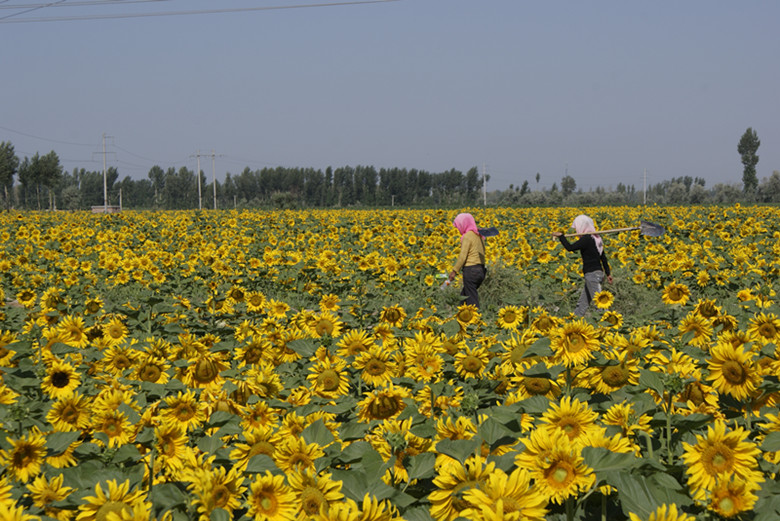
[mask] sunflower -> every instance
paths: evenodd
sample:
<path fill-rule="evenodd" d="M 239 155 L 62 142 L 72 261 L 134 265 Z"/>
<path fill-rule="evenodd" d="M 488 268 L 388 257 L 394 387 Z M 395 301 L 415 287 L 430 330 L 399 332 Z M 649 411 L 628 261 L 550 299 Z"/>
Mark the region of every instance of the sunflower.
<path fill-rule="evenodd" d="M 388 387 L 375 390 L 369 393 L 364 394 L 365 398 L 358 403 L 358 417 L 360 422 L 368 422 L 375 419 L 385 420 L 397 417 L 403 411 L 406 405 L 403 400 L 410 397 L 410 392 L 405 388 L 396 386 L 391 383 Z"/>
<path fill-rule="evenodd" d="M 206 408 L 204 403 L 197 398 L 194 391 L 189 390 L 184 393 L 180 391 L 176 396 L 171 396 L 164 399 L 166 407 L 160 409 L 160 415 L 163 422 L 172 425 L 177 425 L 186 432 L 194 429 L 202 425 L 206 420 Z"/>
<path fill-rule="evenodd" d="M 721 310 L 716 304 L 715 300 L 707 299 L 700 299 L 697 303 L 694 308 L 694 313 L 706 319 L 713 319 L 721 314 Z"/>
<path fill-rule="evenodd" d="M 696 444 L 683 443 L 684 452 L 682 458 L 686 465 L 686 471 L 688 475 L 688 485 L 694 498 L 700 500 L 705 497 L 706 493 L 714 490 L 719 477 L 723 475 L 730 475 L 754 485 L 765 481 L 758 467 L 757 457 L 762 453 L 756 444 L 748 440 L 749 433 L 741 427 L 728 431 L 725 422 L 717 419 L 707 430 L 707 435 L 696 435 Z"/>
<path fill-rule="evenodd" d="M 156 457 L 154 461 L 155 469 L 161 468 L 168 472 L 181 470 L 183 466 L 184 451 L 188 441 L 186 434 L 178 424 L 168 424 L 164 423 L 160 426 L 155 428 L 155 441 Z"/>
<path fill-rule="evenodd" d="M 380 500 L 365 493 L 361 507 L 360 521 L 403 521 L 403 517 L 399 515 L 397 507 L 387 499 Z"/>
<path fill-rule="evenodd" d="M 68 315 L 63 318 L 57 326 L 59 331 L 63 336 L 63 342 L 74 347 L 83 348 L 88 345 L 88 338 L 86 332 L 86 327 L 82 317 Z"/>
<path fill-rule="evenodd" d="M 33 307 L 37 299 L 35 292 L 30 289 L 25 288 L 20 291 L 16 294 L 16 301 L 24 307 L 28 309 Z"/>
<path fill-rule="evenodd" d="M 545 521 L 547 512 L 547 500 L 542 493 L 531 485 L 530 472 L 523 468 L 516 468 L 508 475 L 500 468 L 489 475 L 481 487 L 467 489 L 464 493 L 464 500 L 472 506 L 459 514 L 466 519 L 521 519 L 525 521 Z M 500 513 L 500 518 L 493 516 Z"/>
<path fill-rule="evenodd" d="M 264 474 L 256 476 L 255 480 L 251 483 L 249 495 L 247 499 L 248 515 L 253 516 L 256 521 L 292 521 L 296 519 L 299 506 L 295 493 L 284 483 L 284 475 L 272 475 L 268 470 Z"/>
<path fill-rule="evenodd" d="M 136 505 L 143 503 L 144 492 L 140 490 L 130 490 L 130 483 L 127 479 L 119 486 L 115 480 L 106 481 L 107 491 L 103 491 L 100 483 L 95 484 L 95 496 L 87 496 L 82 499 L 77 516 L 75 521 L 100 521 L 107 520 L 110 513 L 120 515 L 124 512 L 132 513 Z"/>
<path fill-rule="evenodd" d="M 759 484 L 724 475 L 718 478 L 715 486 L 708 496 L 707 509 L 714 512 L 723 517 L 728 518 L 734 517 L 746 512 L 752 512 L 758 498 L 756 492 L 761 489 Z"/>
<path fill-rule="evenodd" d="M 545 336 L 550 330 L 557 326 L 558 322 L 557 318 L 550 315 L 544 310 L 541 308 L 534 308 L 533 312 L 537 314 L 531 323 L 531 328 L 534 332 Z"/>
<path fill-rule="evenodd" d="M 112 448 L 121 446 L 128 443 L 135 433 L 135 429 L 125 413 L 117 410 L 115 410 L 96 416 L 93 420 L 93 427 L 96 432 L 105 434 L 108 440 L 108 446 Z M 99 437 L 96 441 L 102 441 Z"/>
<path fill-rule="evenodd" d="M 727 394 L 739 400 L 744 400 L 753 395 L 760 385 L 763 379 L 759 368 L 753 359 L 753 353 L 749 350 L 745 351 L 745 345 L 736 348 L 729 343 L 718 343 L 712 348 L 710 353 L 711 357 L 708 363 L 708 367 L 710 374 L 707 379 L 712 381 L 713 386 L 720 394 Z"/>
<path fill-rule="evenodd" d="M 235 462 L 234 467 L 242 471 L 245 469 L 250 459 L 258 455 L 264 455 L 273 458 L 277 447 L 281 442 L 283 437 L 277 434 L 274 428 L 269 426 L 262 426 L 248 430 L 244 430 L 242 434 L 243 440 L 236 441 L 233 448 L 230 453 L 230 459 Z"/>
<path fill-rule="evenodd" d="M 611 405 L 604 414 L 601 421 L 606 425 L 611 425 L 619 427 L 623 436 L 631 436 L 639 432 L 645 432 L 652 435 L 653 430 L 650 424 L 652 418 L 645 414 L 637 414 L 632 405 L 625 402 Z"/>
<path fill-rule="evenodd" d="M 103 307 L 104 303 L 100 297 L 93 297 L 86 300 L 84 307 L 84 313 L 92 315 L 99 313 Z"/>
<path fill-rule="evenodd" d="M 286 317 L 290 307 L 286 302 L 271 299 L 266 305 L 268 314 L 275 319 L 282 319 Z"/>
<path fill-rule="evenodd" d="M 623 315 L 617 312 L 612 310 L 608 310 L 601 315 L 600 321 L 606 324 L 606 327 L 615 328 L 620 328 L 623 324 Z"/>
<path fill-rule="evenodd" d="M 273 426 L 278 422 L 278 415 L 275 409 L 271 408 L 266 400 L 259 400 L 247 406 L 241 411 L 242 425 L 245 431 Z"/>
<path fill-rule="evenodd" d="M 373 338 L 367 331 L 358 329 L 351 329 L 341 336 L 336 344 L 338 348 L 337 354 L 343 358 L 347 358 L 350 356 L 356 356 L 363 352 L 367 351 L 371 346 L 375 345 Z"/>
<path fill-rule="evenodd" d="M 479 323 L 481 316 L 477 307 L 473 305 L 462 304 L 458 308 L 455 318 L 462 329 L 469 325 Z"/>
<path fill-rule="evenodd" d="M 73 514 L 69 511 L 53 506 L 52 503 L 64 501 L 75 489 L 63 485 L 64 475 L 56 476 L 49 480 L 43 475 L 39 475 L 33 482 L 27 485 L 29 491 L 34 505 L 39 508 L 43 509 L 46 516 L 63 521 L 69 520 Z"/>
<path fill-rule="evenodd" d="M 662 300 L 665 304 L 672 305 L 685 305 L 688 301 L 690 297 L 690 290 L 686 285 L 672 282 L 665 286 L 662 295 Z"/>
<path fill-rule="evenodd" d="M 457 518 L 463 510 L 469 506 L 464 497 L 464 493 L 471 489 L 478 488 L 487 482 L 488 477 L 495 472 L 495 462 L 487 462 L 480 456 L 469 456 L 463 464 L 455 460 L 452 465 L 440 468 L 433 482 L 437 489 L 428 494 L 428 498 L 431 503 L 430 514 L 437 521 L 451 521 Z"/>
<path fill-rule="evenodd" d="M 263 312 L 266 304 L 266 299 L 264 295 L 260 292 L 256 291 L 248 291 L 245 295 L 244 301 L 248 312 L 252 313 Z"/>
<path fill-rule="evenodd" d="M 405 372 L 404 376 L 408 376 L 418 382 L 429 382 L 438 380 L 443 372 L 444 366 L 444 360 L 439 352 L 434 347 L 424 347 L 407 347 L 404 353 L 404 362 Z"/>
<path fill-rule="evenodd" d="M 101 366 L 109 373 L 113 376 L 117 377 L 122 375 L 124 371 L 133 368 L 138 358 L 138 352 L 130 346 L 114 344 L 109 347 L 104 353 L 101 362 Z"/>
<path fill-rule="evenodd" d="M 510 329 L 514 330 L 521 326 L 526 321 L 528 314 L 528 307 L 519 307 L 511 305 L 507 305 L 498 310 L 497 325 L 502 329 Z"/>
<path fill-rule="evenodd" d="M 276 448 L 274 455 L 274 460 L 279 468 L 286 472 L 295 470 L 314 469 L 315 467 L 314 461 L 325 454 L 322 447 L 315 443 L 307 443 L 301 436 L 280 436 L 280 443 Z"/>
<path fill-rule="evenodd" d="M 713 330 L 711 320 L 704 317 L 692 311 L 680 321 L 678 328 L 679 334 L 682 336 L 692 334 L 692 338 L 688 341 L 691 344 L 705 349 L 712 340 Z"/>
<path fill-rule="evenodd" d="M 9 331 L 0 331 L 0 367 L 10 367 L 11 362 L 16 352 L 16 351 L 7 348 L 8 345 L 17 342 L 17 337 L 16 333 Z"/>
<path fill-rule="evenodd" d="M 342 482 L 333 480 L 330 473 L 317 474 L 311 469 L 303 469 L 305 470 L 289 472 L 286 476 L 289 486 L 296 495 L 301 507 L 301 513 L 306 516 L 315 516 L 321 513 L 327 513 L 333 504 L 341 502 L 345 497 L 341 491 Z"/>
<path fill-rule="evenodd" d="M 316 338 L 320 338 L 327 336 L 337 338 L 341 335 L 344 325 L 339 316 L 329 311 L 322 311 L 319 315 L 315 316 L 310 326 L 310 333 Z"/>
<path fill-rule="evenodd" d="M 758 340 L 764 345 L 771 343 L 777 343 L 780 338 L 780 321 L 775 314 L 761 312 L 749 321 L 748 333 L 752 338 Z"/>
<path fill-rule="evenodd" d="M 134 374 L 136 379 L 142 382 L 146 382 L 160 384 L 164 384 L 168 382 L 170 378 L 169 371 L 170 365 L 165 358 L 149 355 L 147 355 L 138 359 Z"/>
<path fill-rule="evenodd" d="M 618 353 L 609 352 L 604 356 L 609 363 L 599 366 L 589 367 L 582 372 L 577 379 L 578 382 L 585 383 L 585 387 L 596 390 L 596 392 L 608 395 L 626 386 L 633 385 L 637 385 L 639 381 L 639 360 L 636 358 L 630 358 L 627 351 L 617 352 Z"/>
<path fill-rule="evenodd" d="M 347 365 L 345 361 L 325 359 L 318 362 L 308 369 L 311 374 L 307 375 L 307 380 L 312 383 L 314 393 L 319 396 L 325 398 L 335 398 L 346 395 L 349 391 L 350 378 L 346 369 Z"/>
<path fill-rule="evenodd" d="M 39 430 L 33 429 L 26 435 L 18 439 L 9 439 L 7 444 L 11 445 L 6 449 L 0 450 L 0 462 L 11 476 L 18 481 L 26 482 L 39 474 L 42 465 L 47 452 L 46 445 L 46 440 Z"/>
<path fill-rule="evenodd" d="M 25 513 L 25 508 L 20 506 L 18 507 L 11 504 L 8 505 L 0 503 L 0 518 L 4 521 L 40 521 L 40 517 Z"/>
<path fill-rule="evenodd" d="M 113 316 L 103 328 L 104 337 L 112 344 L 118 343 L 124 340 L 128 334 L 128 330 L 126 326 L 119 317 Z"/>
<path fill-rule="evenodd" d="M 551 331 L 551 345 L 556 363 L 561 363 L 567 367 L 582 364 L 594 357 L 593 351 L 598 348 L 599 344 L 596 329 L 582 318 L 577 320 L 566 322 L 561 326 Z"/>
<path fill-rule="evenodd" d="M 194 494 L 200 521 L 208 521 L 212 518 L 211 513 L 217 509 L 222 509 L 230 515 L 237 509 L 241 508 L 241 498 L 246 490 L 243 484 L 244 478 L 240 470 L 234 467 L 229 470 L 223 467 L 219 466 L 198 473 L 196 480 L 188 485 L 188 489 Z"/>
<path fill-rule="evenodd" d="M 612 305 L 614 301 L 614 297 L 610 291 L 606 290 L 602 290 L 593 295 L 593 301 L 598 309 L 609 309 Z"/>
<path fill-rule="evenodd" d="M 469 378 L 480 378 L 484 375 L 486 367 L 489 361 L 489 354 L 486 348 L 482 347 L 471 348 L 468 345 L 464 351 L 458 352 L 455 356 L 455 368 L 459 376 L 464 379 Z"/>
<path fill-rule="evenodd" d="M 396 305 L 385 307 L 384 306 L 380 314 L 380 320 L 394 327 L 400 327 L 407 315 L 407 314 L 403 307 Z"/>
<path fill-rule="evenodd" d="M 557 429 L 553 430 L 539 428 L 534 430 L 529 438 L 519 440 L 525 445 L 525 450 L 515 457 L 515 466 L 529 470 L 539 492 L 548 500 L 561 505 L 567 498 L 575 496 L 591 487 L 595 482 L 595 475 L 592 469 L 586 465 L 578 450 L 571 443 L 565 431 Z"/>
<path fill-rule="evenodd" d="M 41 387 L 45 393 L 53 399 L 60 399 L 68 396 L 73 393 L 80 384 L 80 376 L 74 367 L 70 364 L 61 360 L 55 359 L 47 369 L 46 375 L 43 380 Z"/>
<path fill-rule="evenodd" d="M 0 382 L 0 405 L 14 405 L 19 397 L 19 394 L 5 384 Z"/>
<path fill-rule="evenodd" d="M 566 396 L 561 399 L 560 404 L 552 403 L 547 411 L 539 418 L 544 425 L 539 428 L 550 433 L 557 432 L 563 432 L 576 449 L 581 447 L 581 439 L 588 432 L 597 428 L 595 422 L 598 417 L 597 413 L 591 410 L 587 402 L 582 402 L 575 398 Z"/>
<path fill-rule="evenodd" d="M 389 350 L 383 349 L 378 346 L 374 345 L 366 351 L 359 353 L 351 366 L 360 371 L 361 380 L 372 386 L 383 386 L 389 384 L 396 375 L 397 369 L 397 362 L 392 359 L 392 354 Z"/>
<path fill-rule="evenodd" d="M 182 381 L 190 388 L 214 389 L 220 389 L 225 379 L 219 374 L 229 368 L 228 365 L 218 353 L 203 353 L 191 360 L 182 377 Z"/>
<path fill-rule="evenodd" d="M 669 505 L 663 504 L 654 511 L 650 513 L 649 517 L 646 519 L 641 518 L 633 512 L 629 513 L 629 521 L 695 521 L 696 518 L 681 511 L 679 513 L 675 504 Z"/>
<path fill-rule="evenodd" d="M 53 426 L 56 431 L 64 432 L 82 430 L 89 428 L 91 414 L 90 405 L 90 399 L 78 393 L 73 393 L 56 401 L 46 415 L 46 420 Z"/>
<path fill-rule="evenodd" d="M 332 294 L 326 294 L 321 297 L 319 303 L 320 309 L 323 311 L 337 312 L 339 308 L 340 298 L 338 295 L 330 293 Z"/>

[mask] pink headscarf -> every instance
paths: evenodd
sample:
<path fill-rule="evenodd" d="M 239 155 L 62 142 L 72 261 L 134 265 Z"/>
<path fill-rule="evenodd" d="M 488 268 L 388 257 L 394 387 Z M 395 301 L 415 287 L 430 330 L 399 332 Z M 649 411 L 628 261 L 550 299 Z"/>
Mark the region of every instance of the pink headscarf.
<path fill-rule="evenodd" d="M 469 213 L 461 213 L 456 216 L 453 222 L 456 229 L 460 232 L 461 236 L 461 243 L 464 235 L 469 231 L 472 231 L 478 235 L 480 235 L 474 217 Z"/>
<path fill-rule="evenodd" d="M 603 241 L 599 235 L 593 234 L 596 230 L 593 220 L 588 215 L 578 215 L 574 220 L 572 226 L 577 234 L 580 235 L 588 234 L 592 235 L 595 240 L 599 254 L 603 253 Z"/>

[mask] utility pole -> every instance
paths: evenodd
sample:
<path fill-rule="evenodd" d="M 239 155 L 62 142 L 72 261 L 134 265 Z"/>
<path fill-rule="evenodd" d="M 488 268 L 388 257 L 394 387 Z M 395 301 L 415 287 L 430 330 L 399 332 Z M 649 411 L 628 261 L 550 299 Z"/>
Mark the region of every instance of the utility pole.
<path fill-rule="evenodd" d="M 201 158 L 200 150 L 198 150 L 197 155 L 197 170 L 196 174 L 197 178 L 198 198 L 199 210 L 202 210 L 202 201 L 201 188 L 201 184 L 200 171 L 201 173 L 200 164 L 200 156 Z"/>
<path fill-rule="evenodd" d="M 215 211 L 217 208 L 217 193 L 216 186 L 215 163 L 215 153 L 212 148 L 211 158 L 212 156 L 212 172 L 213 194 L 213 205 Z"/>
<path fill-rule="evenodd" d="M 646 206 L 647 186 L 647 172 L 645 167 L 643 177 L 644 181 L 643 186 L 643 206 Z"/>
<path fill-rule="evenodd" d="M 484 162 L 483 163 L 483 206 L 486 206 L 486 166 Z"/>
<path fill-rule="evenodd" d="M 104 201 L 104 214 L 108 212 L 107 208 L 108 206 L 107 183 L 106 153 L 106 135 L 107 134 L 103 133 L 102 138 L 103 162 L 103 179 Z"/>

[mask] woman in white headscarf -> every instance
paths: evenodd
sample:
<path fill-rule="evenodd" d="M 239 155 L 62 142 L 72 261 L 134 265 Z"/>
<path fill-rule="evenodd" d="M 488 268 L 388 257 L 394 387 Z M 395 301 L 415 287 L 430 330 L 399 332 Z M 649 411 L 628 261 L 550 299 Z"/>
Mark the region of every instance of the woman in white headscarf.
<path fill-rule="evenodd" d="M 613 282 L 608 262 L 604 250 L 603 242 L 600 236 L 594 233 L 596 229 L 592 219 L 586 215 L 579 215 L 574 219 L 572 226 L 579 238 L 576 242 L 570 243 L 562 232 L 554 232 L 553 236 L 558 237 L 563 246 L 569 251 L 580 251 L 583 264 L 584 286 L 577 305 L 573 314 L 583 317 L 594 295 L 601 290 L 601 284 L 606 274 L 609 284 Z"/>

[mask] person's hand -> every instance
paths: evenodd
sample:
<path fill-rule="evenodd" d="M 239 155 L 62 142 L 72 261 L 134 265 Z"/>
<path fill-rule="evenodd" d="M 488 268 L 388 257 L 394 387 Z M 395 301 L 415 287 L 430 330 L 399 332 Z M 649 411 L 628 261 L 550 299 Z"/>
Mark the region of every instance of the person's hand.
<path fill-rule="evenodd" d="M 609 284 L 612 284 L 613 283 L 613 279 L 612 275 L 608 275 L 607 278 L 607 282 L 608 280 Z"/>
<path fill-rule="evenodd" d="M 457 274 L 455 271 L 451 271 L 449 274 L 448 279 L 450 282 L 454 280 L 456 278 Z"/>
<path fill-rule="evenodd" d="M 557 232 L 552 232 L 552 237 L 559 237 L 563 235 L 563 233 L 559 231 L 555 231 Z"/>

